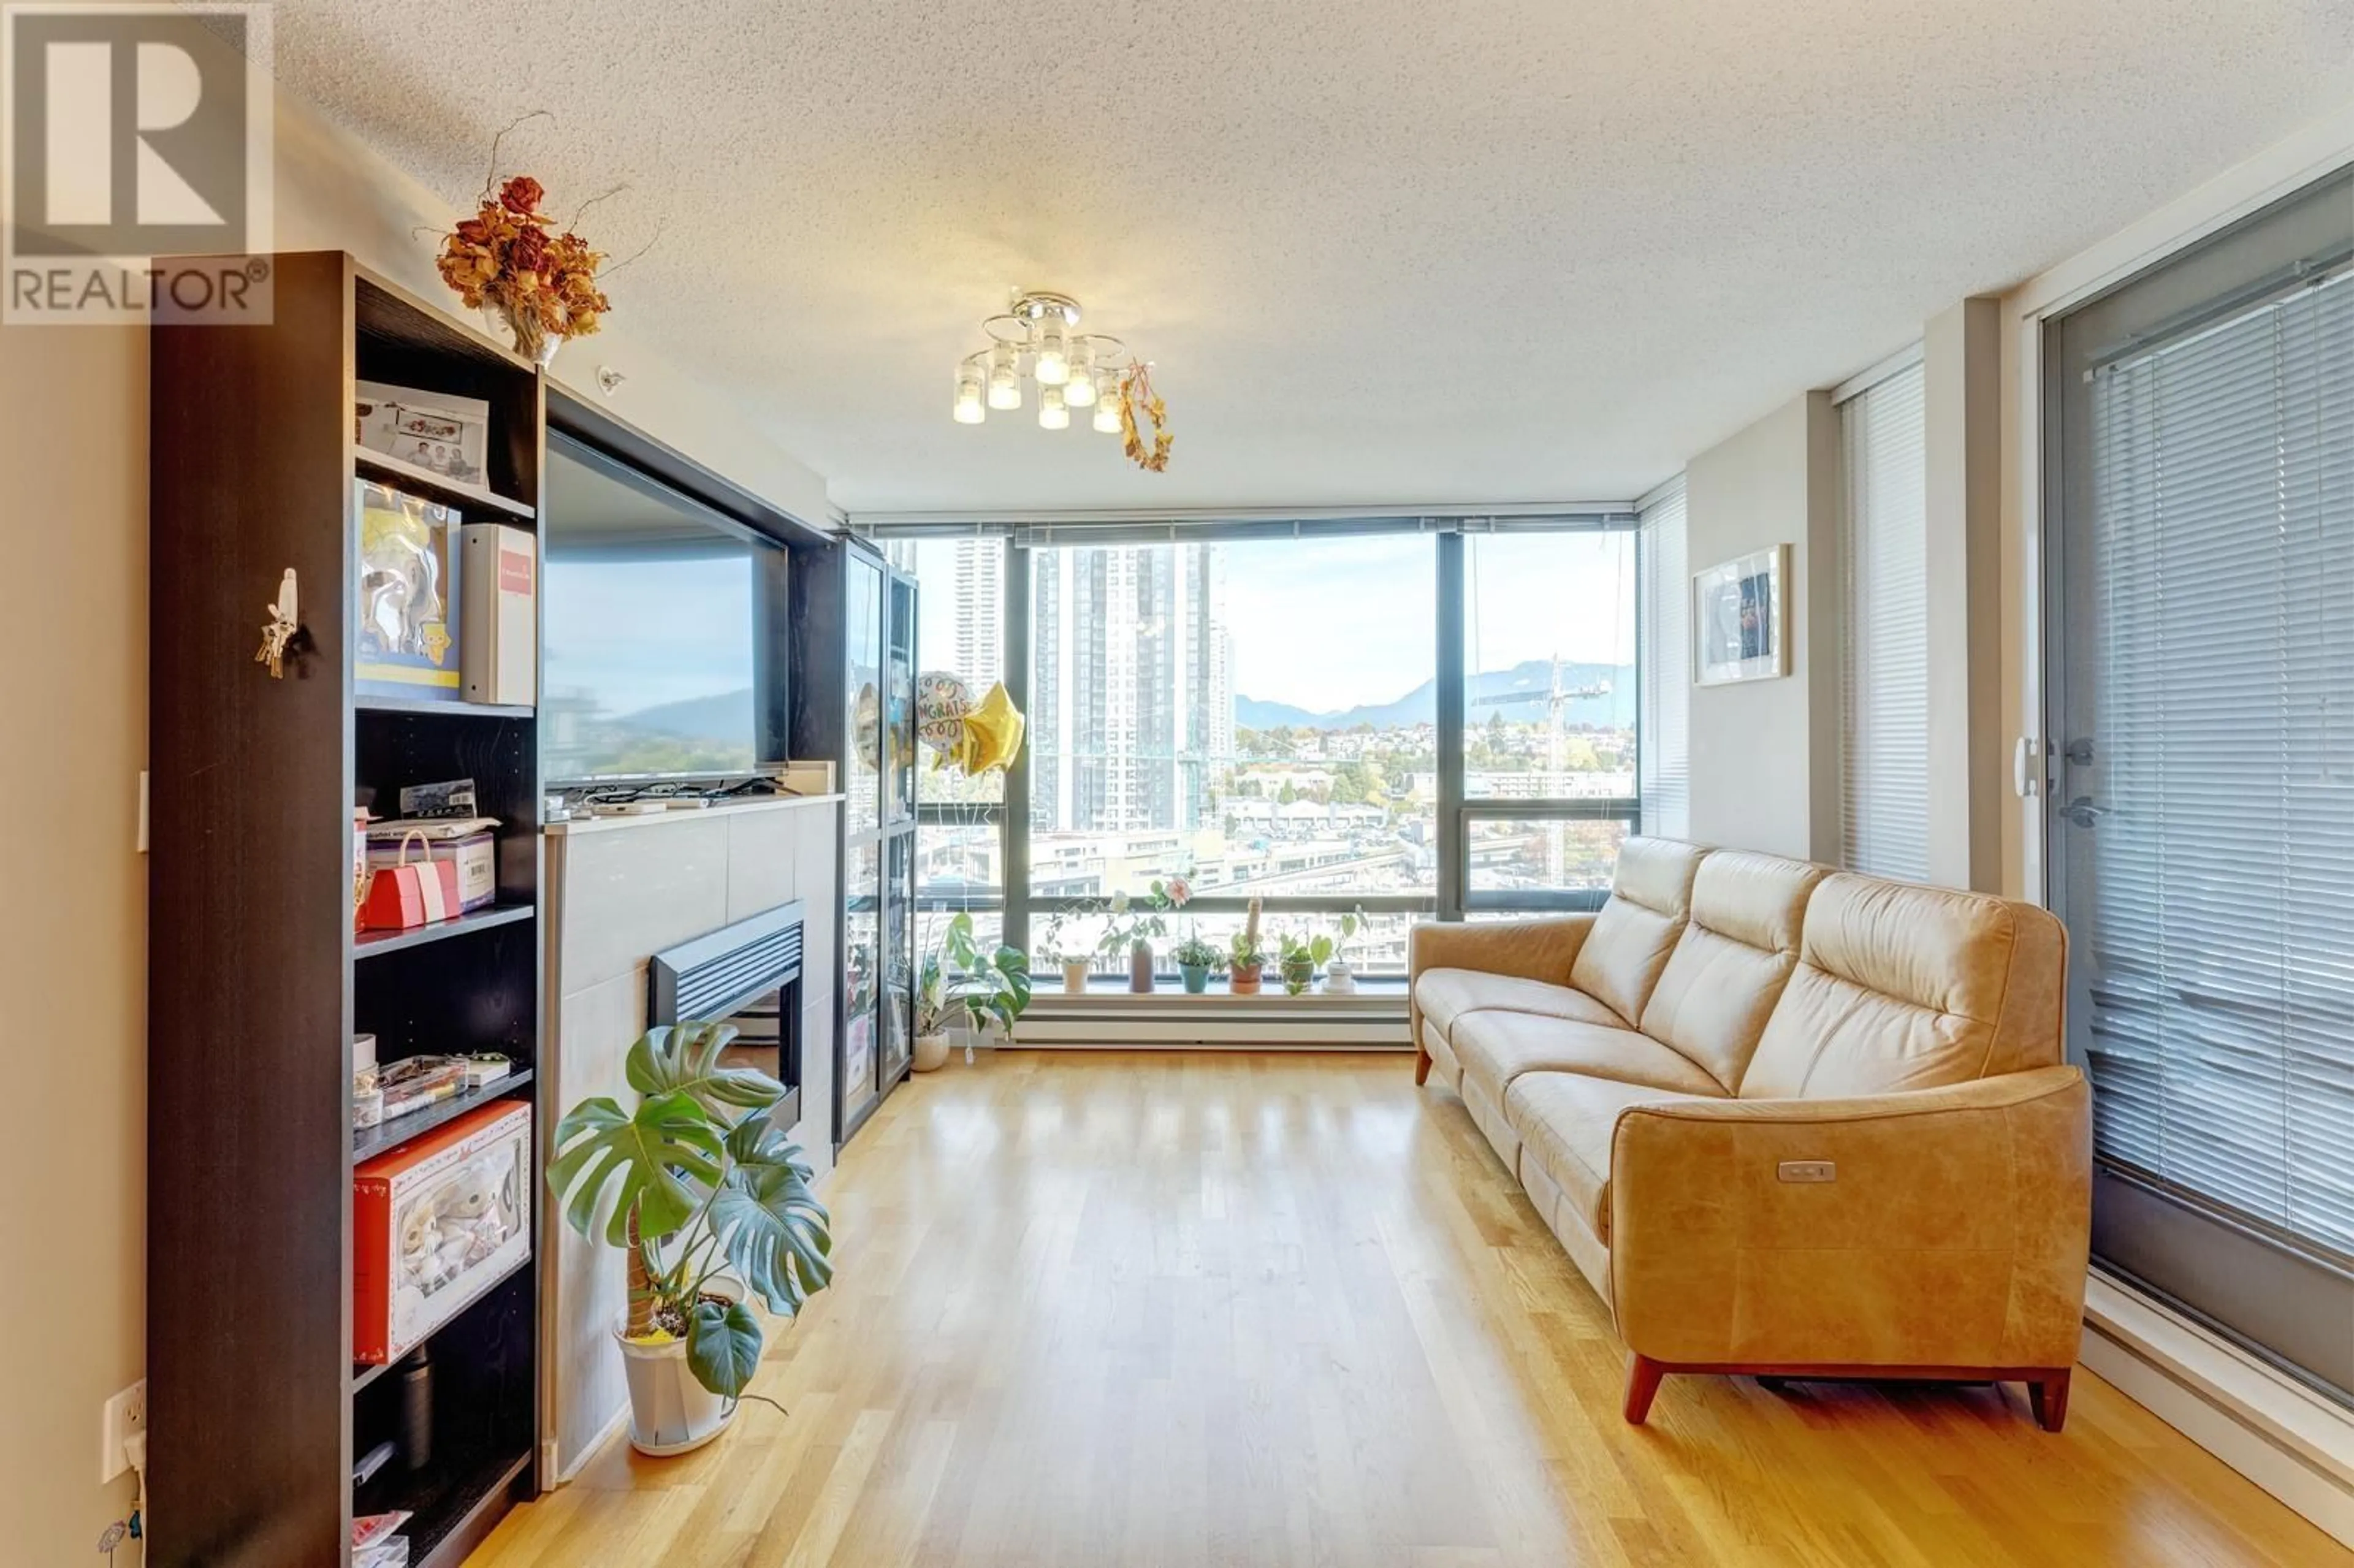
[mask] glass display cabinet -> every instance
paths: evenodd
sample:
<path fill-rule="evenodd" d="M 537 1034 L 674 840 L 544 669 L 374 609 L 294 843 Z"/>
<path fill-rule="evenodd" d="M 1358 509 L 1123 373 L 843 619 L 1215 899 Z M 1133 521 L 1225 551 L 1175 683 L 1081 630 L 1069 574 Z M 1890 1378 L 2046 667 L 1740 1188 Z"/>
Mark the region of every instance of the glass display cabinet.
<path fill-rule="evenodd" d="M 809 659 L 794 705 L 794 751 L 799 758 L 835 758 L 843 791 L 842 1008 L 835 1067 L 835 1141 L 845 1144 L 910 1070 L 915 980 L 919 959 L 914 947 L 915 802 L 917 735 L 915 705 L 917 589 L 913 578 L 896 571 L 864 541 L 845 538 L 797 577 L 794 595 Z"/>

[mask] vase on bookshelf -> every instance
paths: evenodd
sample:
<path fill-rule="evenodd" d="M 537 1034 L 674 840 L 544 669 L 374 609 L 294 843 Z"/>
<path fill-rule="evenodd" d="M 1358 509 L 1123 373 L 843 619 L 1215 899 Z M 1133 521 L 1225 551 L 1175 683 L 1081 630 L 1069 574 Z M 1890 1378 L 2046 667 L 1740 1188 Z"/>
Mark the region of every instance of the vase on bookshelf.
<path fill-rule="evenodd" d="M 494 333 L 503 331 L 511 340 L 515 353 L 544 369 L 549 366 L 565 340 L 549 333 L 535 314 L 528 313 L 518 314 L 501 302 L 484 306 L 483 313 Z"/>

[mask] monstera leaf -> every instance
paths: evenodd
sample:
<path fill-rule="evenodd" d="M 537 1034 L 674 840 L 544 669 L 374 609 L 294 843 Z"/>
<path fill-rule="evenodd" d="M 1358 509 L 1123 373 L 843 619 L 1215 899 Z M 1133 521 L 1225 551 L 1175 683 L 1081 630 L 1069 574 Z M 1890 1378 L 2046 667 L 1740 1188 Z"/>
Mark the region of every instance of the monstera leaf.
<path fill-rule="evenodd" d="M 598 1096 L 581 1103 L 557 1125 L 557 1153 L 547 1173 L 551 1190 L 567 1201 L 567 1220 L 580 1234 L 589 1237 L 599 1204 L 610 1190 L 614 1199 L 604 1239 L 616 1248 L 629 1245 L 629 1216 L 634 1209 L 644 1237 L 665 1236 L 686 1224 L 707 1192 L 718 1183 L 725 1146 L 721 1128 L 692 1094 L 684 1090 L 645 1099 L 632 1117 L 610 1097 Z"/>
<path fill-rule="evenodd" d="M 685 1093 L 725 1125 L 736 1119 L 721 1107 L 764 1109 L 780 1100 L 789 1091 L 776 1079 L 752 1069 L 721 1065 L 721 1054 L 737 1034 L 733 1026 L 707 1022 L 652 1028 L 632 1045 L 625 1058 L 625 1073 L 631 1087 L 647 1098 Z"/>
<path fill-rule="evenodd" d="M 730 1133 L 726 1150 L 735 1161 L 710 1208 L 709 1221 L 735 1273 L 777 1313 L 790 1316 L 816 1291 L 824 1288 L 832 1277 L 830 1216 L 810 1188 L 811 1172 L 797 1149 L 762 1118 L 748 1118 Z"/>
<path fill-rule="evenodd" d="M 758 1370 L 763 1347 L 763 1333 L 757 1316 L 742 1302 L 718 1303 L 705 1299 L 695 1305 L 687 1319 L 686 1356 L 690 1370 L 705 1388 L 729 1400 L 739 1398 Z"/>

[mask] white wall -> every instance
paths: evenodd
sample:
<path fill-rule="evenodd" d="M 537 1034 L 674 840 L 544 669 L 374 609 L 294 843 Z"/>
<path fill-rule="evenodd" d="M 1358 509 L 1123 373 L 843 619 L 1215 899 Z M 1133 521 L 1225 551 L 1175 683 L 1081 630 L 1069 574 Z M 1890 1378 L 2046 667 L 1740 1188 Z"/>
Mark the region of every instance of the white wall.
<path fill-rule="evenodd" d="M 137 776 L 146 760 L 146 342 L 134 329 L 0 328 L 0 544 L 7 563 L 8 609 L 0 618 L 0 1059 L 6 1063 L 11 1124 L 0 1151 L 0 1559 L 39 1564 L 90 1562 L 101 1529 L 131 1510 L 130 1482 L 97 1483 L 98 1419 L 103 1398 L 138 1376 L 143 1361 L 145 867 L 134 846 Z M 299 106 L 279 103 L 279 248 L 342 248 L 429 300 L 448 298 L 430 268 L 431 234 L 453 217 L 442 203 Z M 591 388 L 596 366 L 610 363 L 630 376 L 612 410 L 796 514 L 822 522 L 830 515 L 822 480 L 747 423 L 735 408 L 629 336 L 627 290 L 616 290 L 616 326 L 564 350 L 557 379 Z"/>
<path fill-rule="evenodd" d="M 1686 469 L 1688 562 L 1695 573 L 1750 551 L 1778 544 L 1790 546 L 1791 674 L 1784 678 L 1692 688 L 1689 710 L 1690 831 L 1693 840 L 1807 858 L 1836 860 L 1839 852 L 1837 751 L 1839 713 L 1835 529 L 1840 471 L 1837 417 L 1826 392 L 1799 395 L 1746 429 L 1690 461 Z"/>

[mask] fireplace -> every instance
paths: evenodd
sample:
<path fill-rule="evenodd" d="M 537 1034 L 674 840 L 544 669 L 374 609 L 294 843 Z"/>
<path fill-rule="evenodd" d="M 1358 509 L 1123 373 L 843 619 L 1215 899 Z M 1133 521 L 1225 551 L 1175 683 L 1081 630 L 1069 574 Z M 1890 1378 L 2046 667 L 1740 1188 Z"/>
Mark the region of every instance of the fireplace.
<path fill-rule="evenodd" d="M 661 1025 L 690 1021 L 725 1021 L 740 1032 L 723 1060 L 765 1071 L 788 1086 L 788 1097 L 770 1112 L 770 1124 L 786 1130 L 801 1121 L 803 904 L 797 899 L 653 955 L 649 973 L 649 1022 Z"/>

